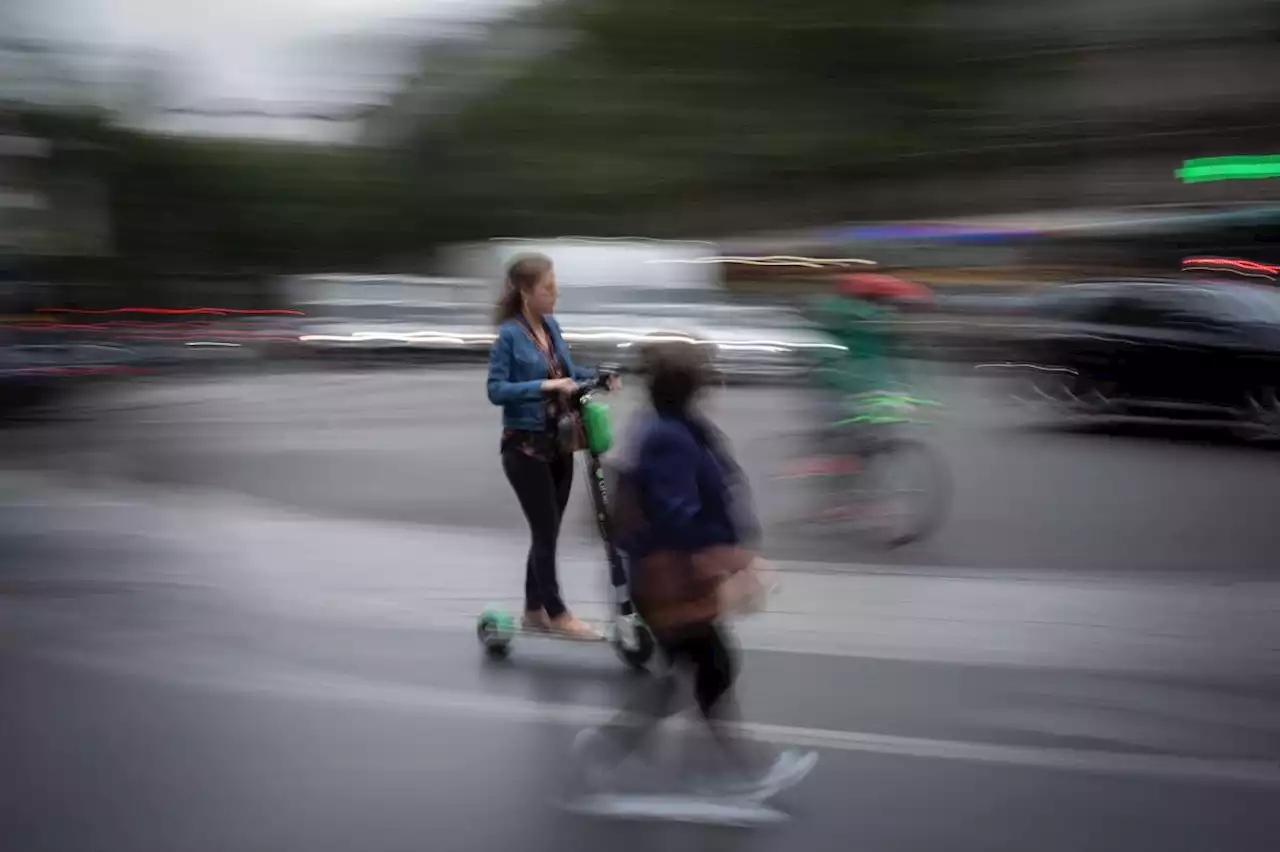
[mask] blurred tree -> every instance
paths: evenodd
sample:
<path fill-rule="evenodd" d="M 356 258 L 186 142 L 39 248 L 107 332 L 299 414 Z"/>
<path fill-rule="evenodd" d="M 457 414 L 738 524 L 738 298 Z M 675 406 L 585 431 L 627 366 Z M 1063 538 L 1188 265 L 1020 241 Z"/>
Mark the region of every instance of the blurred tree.
<path fill-rule="evenodd" d="M 416 240 L 420 242 L 404 188 L 385 158 L 367 149 L 233 140 L 177 139 L 132 133 L 118 139 L 112 173 L 118 244 L 122 253 L 150 265 L 171 269 L 240 268 L 287 270 L 332 265 L 366 266 Z"/>
<path fill-rule="evenodd" d="M 86 299 L 183 301 L 183 294 L 154 286 L 161 272 L 198 273 L 241 270 L 264 272 L 332 266 L 368 267 L 384 257 L 424 243 L 410 206 L 411 188 L 383 152 L 353 147 L 176 137 L 142 130 L 174 106 L 168 89 L 174 73 L 166 55 L 152 52 L 130 53 L 36 39 L 15 25 L 0 36 L 0 132 L 29 137 L 50 154 L 21 163 L 23 182 L 53 201 L 50 220 L 61 225 L 40 248 L 39 277 L 68 284 L 65 302 Z M 94 251 L 86 252 L 73 237 L 94 231 L 83 226 L 90 203 L 109 213 L 108 239 Z M 0 190 L 7 172 L 0 168 Z M 19 170 L 8 162 L 10 176 Z M 17 260 L 32 265 L 35 257 Z"/>
<path fill-rule="evenodd" d="M 538 25 L 563 29 L 567 46 L 528 63 L 523 71 L 465 105 L 457 115 L 428 117 L 410 145 L 437 178 L 436 196 L 448 200 L 450 220 L 442 230 L 481 235 L 504 229 L 524 231 L 622 228 L 652 219 L 652 212 L 690 205 L 728 191 L 780 192 L 802 180 L 838 179 L 886 168 L 886 163 L 935 150 L 960 148 L 984 141 L 1001 124 L 994 95 L 1032 65 L 1025 41 L 1013 49 L 990 38 L 982 28 L 983 3 L 967 3 L 968 16 L 959 16 L 939 0 L 812 0 L 784 5 L 758 0 L 569 0 L 541 8 Z"/>
<path fill-rule="evenodd" d="M 403 92 L 376 122 L 386 149 L 177 138 L 143 132 L 147 116 L 165 108 L 164 68 L 146 56 L 105 107 L 77 93 L 75 103 L 25 110 L 34 132 L 56 138 L 91 140 L 109 185 L 116 249 L 135 269 L 237 267 L 284 269 L 370 265 L 381 257 L 415 253 L 431 243 L 513 232 L 679 231 L 699 222 L 703 205 L 758 204 L 812 187 L 916 168 L 926 153 L 978 146 L 1012 133 L 1000 93 L 1039 72 L 1034 44 L 1016 30 L 987 27 L 1001 0 L 972 0 L 958 9 L 939 0 L 803 0 L 788 6 L 757 0 L 555 0 L 490 25 L 487 37 L 428 56 L 413 85 L 429 88 L 427 99 Z M 404 114 L 386 122 L 387 110 Z"/>

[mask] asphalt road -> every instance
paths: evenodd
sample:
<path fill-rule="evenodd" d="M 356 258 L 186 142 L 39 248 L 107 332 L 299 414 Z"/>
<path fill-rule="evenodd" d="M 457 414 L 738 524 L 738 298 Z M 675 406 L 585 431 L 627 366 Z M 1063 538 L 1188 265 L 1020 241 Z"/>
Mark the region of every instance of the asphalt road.
<path fill-rule="evenodd" d="M 1280 785 L 1280 645 L 1276 641 L 1277 584 L 1133 579 L 1122 582 L 826 575 L 791 565 L 773 631 L 742 622 L 742 700 L 752 734 L 769 744 L 816 747 L 822 758 L 812 777 L 777 800 L 792 822 L 760 832 L 648 823 L 630 825 L 571 816 L 559 804 L 574 790 L 566 755 L 575 731 L 603 719 L 642 680 L 625 672 L 606 648 L 525 640 L 506 664 L 486 664 L 466 623 L 447 617 L 461 600 L 471 612 L 499 583 L 516 586 L 494 563 L 517 560 L 520 545 L 481 530 L 438 531 L 410 525 L 309 517 L 231 495 L 208 498 L 159 490 L 87 487 L 6 476 L 5 521 L 0 530 L 0 696 L 0 848 L 36 852 L 439 850 L 709 848 L 935 850 L 1271 850 L 1280 831 L 1274 800 Z M 833 601 L 883 639 L 935 637 L 909 660 L 828 617 Z M 668 780 L 660 764 L 628 770 L 629 783 L 653 786 Z M 833 645 L 822 653 L 804 649 L 815 632 Z M 995 638 L 1024 653 L 1014 662 L 998 653 Z M 805 623 L 781 630 L 794 613 Z M 1161 642 L 1171 654 L 1146 654 Z"/>
<path fill-rule="evenodd" d="M 779 802 L 794 814 L 791 823 L 756 834 L 707 827 L 597 822 L 562 813 L 555 804 L 564 784 L 564 758 L 573 729 L 570 725 L 488 719 L 366 700 L 308 700 L 269 689 L 218 691 L 35 667 L 5 672 L 5 687 L 21 689 L 4 712 L 9 767 L 22 767 L 21 789 L 6 796 L 0 827 L 8 848 L 44 852 L 67 850 L 159 850 L 223 852 L 246 850 L 459 850 L 518 848 L 534 850 L 765 849 L 993 850 L 1008 849 L 1193 852 L 1272 849 L 1280 828 L 1272 790 L 1202 781 L 1105 775 L 1037 767 L 826 750 L 816 772 Z M 63 708 L 51 718 L 51 701 Z"/>
<path fill-rule="evenodd" d="M 919 387 L 946 404 L 935 424 L 916 431 L 940 450 L 951 470 L 953 498 L 947 522 L 932 539 L 887 555 L 826 534 L 794 531 L 780 522 L 799 514 L 806 500 L 800 484 L 774 479 L 795 447 L 791 435 L 804 425 L 807 402 L 802 391 L 782 388 L 737 388 L 719 391 L 708 402 L 709 411 L 730 435 L 753 481 L 773 557 L 839 566 L 854 563 L 946 570 L 1266 576 L 1277 565 L 1274 507 L 1280 504 L 1280 455 L 1204 429 L 1124 425 L 1072 429 L 1010 403 L 998 387 L 961 368 L 919 373 Z M 484 398 L 482 375 L 466 367 L 447 370 L 409 370 L 211 378 L 136 386 L 83 401 L 65 416 L 82 422 L 27 427 L 7 434 L 7 455 L 38 466 L 52 464 L 84 473 L 243 494 L 322 515 L 391 520 L 449 528 L 519 532 L 524 524 L 498 464 L 498 413 Z M 579 482 L 573 499 L 571 535 L 590 535 L 584 491 Z M 639 399 L 632 387 L 613 402 L 622 432 Z"/>
<path fill-rule="evenodd" d="M 1280 455 L 1188 429 L 1065 430 L 1004 402 L 997 389 L 957 370 L 921 376 L 921 385 L 947 405 L 938 423 L 920 433 L 949 460 L 956 492 L 950 520 L 933 540 L 890 556 L 784 531 L 778 523 L 800 504 L 792 485 L 769 480 L 788 455 L 804 396 L 784 389 L 731 389 L 708 401 L 749 468 L 785 580 L 769 611 L 738 623 L 747 731 L 769 744 L 818 748 L 822 762 L 806 782 L 777 801 L 794 816 L 790 824 L 755 833 L 700 827 L 602 822 L 569 815 L 558 806 L 571 787 L 566 756 L 574 732 L 605 717 L 637 684 L 606 648 L 521 640 L 507 664 L 486 664 L 471 633 L 476 611 L 490 600 L 517 607 L 523 524 L 497 465 L 497 418 L 473 369 L 245 376 L 137 384 L 82 400 L 54 421 L 6 430 L 0 486 L 0 849 L 36 852 L 111 852 L 556 849 L 969 850 L 1270 852 L 1280 836 L 1280 585 L 1273 576 Z M 600 615 L 598 556 L 586 535 L 565 541 L 562 573 L 570 599 L 583 615 Z M 637 402 L 633 388 L 615 403 L 623 424 Z M 633 769 L 635 783 L 663 784 L 664 772 Z"/>

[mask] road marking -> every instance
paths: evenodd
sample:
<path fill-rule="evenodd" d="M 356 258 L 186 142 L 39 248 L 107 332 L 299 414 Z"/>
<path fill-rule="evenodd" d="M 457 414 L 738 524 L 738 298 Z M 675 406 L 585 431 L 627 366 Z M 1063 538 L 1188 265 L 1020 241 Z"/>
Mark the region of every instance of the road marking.
<path fill-rule="evenodd" d="M 260 697 L 365 706 L 386 710 L 434 713 L 472 719 L 578 726 L 598 725 L 610 719 L 616 711 L 606 707 L 538 702 L 517 698 L 444 689 L 428 685 L 367 680 L 305 670 L 249 671 L 237 664 L 234 671 L 201 671 L 198 661 L 172 659 L 147 666 L 98 654 L 49 651 L 43 658 L 113 674 L 143 678 L 191 688 Z M 1077 772 L 1199 782 L 1225 783 L 1267 788 L 1280 787 L 1280 762 L 1011 745 L 934 739 L 753 722 L 742 724 L 742 732 L 756 740 L 780 746 L 801 747 L 938 760 L 948 760 Z M 681 717 L 672 722 L 686 727 L 697 723 Z"/>

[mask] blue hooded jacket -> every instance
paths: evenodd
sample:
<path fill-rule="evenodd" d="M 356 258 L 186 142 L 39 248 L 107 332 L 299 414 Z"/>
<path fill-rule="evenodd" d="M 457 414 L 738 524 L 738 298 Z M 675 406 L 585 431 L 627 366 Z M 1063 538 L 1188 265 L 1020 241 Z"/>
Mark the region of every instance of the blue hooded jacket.
<path fill-rule="evenodd" d="M 755 521 L 750 512 L 742 472 L 719 439 L 713 427 L 692 416 L 654 413 L 640 427 L 633 458 L 626 467 L 626 476 L 643 513 L 644 524 L 623 543 L 632 559 L 640 559 L 651 553 L 666 550 L 691 553 L 715 546 L 740 544 L 755 533 Z"/>

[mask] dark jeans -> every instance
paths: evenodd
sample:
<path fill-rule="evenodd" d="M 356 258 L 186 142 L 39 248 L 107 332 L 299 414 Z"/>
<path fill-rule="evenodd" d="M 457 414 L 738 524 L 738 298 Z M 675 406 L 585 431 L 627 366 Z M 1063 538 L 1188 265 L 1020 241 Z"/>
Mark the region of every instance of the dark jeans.
<path fill-rule="evenodd" d="M 564 615 L 566 609 L 559 591 L 556 562 L 557 542 L 563 515 L 569 499 L 573 475 L 573 457 L 566 454 L 548 463 L 514 448 L 502 451 L 503 469 L 517 496 L 531 532 L 531 545 L 527 559 L 525 601 L 526 611 L 544 610 L 551 619 Z"/>

